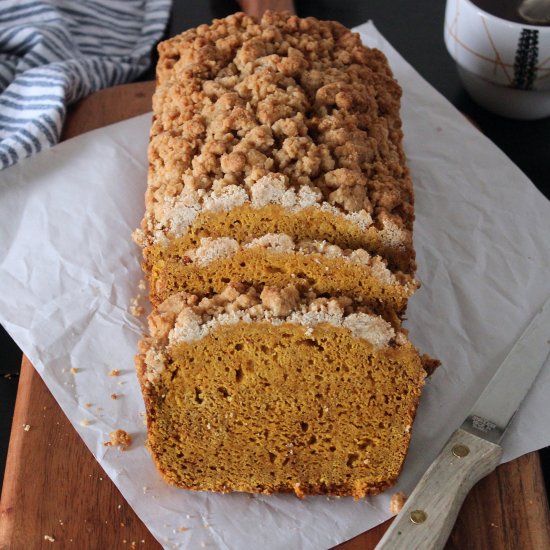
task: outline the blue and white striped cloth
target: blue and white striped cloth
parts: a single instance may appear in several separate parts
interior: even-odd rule
[[[0,170],[14,164],[18,161],[58,142],[68,105],[99,89],[130,81],[149,68],[152,47],[161,38],[169,16],[171,0],[0,0]]]

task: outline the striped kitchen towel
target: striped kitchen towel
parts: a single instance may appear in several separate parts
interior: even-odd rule
[[[68,105],[100,89],[133,80],[149,67],[152,48],[161,37],[168,20],[171,0],[0,0],[0,170],[13,164],[58,142]]]

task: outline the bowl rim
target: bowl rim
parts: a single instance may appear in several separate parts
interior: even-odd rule
[[[525,28],[534,30],[538,30],[540,32],[546,30],[546,32],[550,33],[550,24],[544,25],[535,25],[527,22],[523,23],[512,21],[496,16],[485,10],[471,0],[458,0],[458,2],[463,2],[468,5],[472,8],[479,11],[481,15],[485,16],[490,20],[492,20],[499,24],[503,24],[508,25],[518,30],[525,29]]]

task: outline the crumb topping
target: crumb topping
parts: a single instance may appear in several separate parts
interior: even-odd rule
[[[154,382],[162,372],[166,363],[166,356],[162,350],[165,345],[169,347],[181,342],[191,342],[203,338],[211,331],[221,326],[241,322],[267,322],[277,325],[285,323],[299,324],[311,331],[317,324],[326,323],[350,330],[355,337],[365,339],[378,349],[387,346],[392,342],[402,346],[407,341],[404,335],[397,334],[391,325],[380,317],[369,312],[367,307],[355,304],[350,298],[342,296],[329,298],[319,297],[312,292],[300,293],[296,287],[288,286],[283,289],[265,286],[260,293],[255,287],[238,283],[228,285],[223,292],[212,297],[199,300],[197,296],[184,293],[175,294],[163,302],[149,317],[149,324],[152,337],[157,340],[158,346],[151,345],[145,355],[146,370],[145,376],[148,381]]]
[[[359,36],[337,23],[290,17],[286,14],[268,13],[258,22],[243,14],[236,14],[186,32],[159,45],[158,84],[153,101],[154,119],[149,150],[150,171],[147,198],[148,213],[142,229],[147,233],[155,233],[155,242],[160,242],[168,233],[181,234],[201,210],[229,209],[250,200],[254,205],[277,203],[297,209],[307,204],[352,216],[357,223],[369,226],[375,222],[380,229],[383,216],[393,221],[395,227],[410,229],[412,222],[412,188],[401,145],[402,135],[399,108],[401,92],[382,53],[362,45]],[[145,233],[138,232],[137,240],[145,238]],[[271,188],[256,183],[271,182]],[[212,197],[217,205],[207,204]]]
[[[188,258],[191,264],[193,262],[200,266],[204,266],[218,259],[228,257],[236,253],[240,247],[237,241],[228,237],[223,237],[219,238],[202,238],[199,248],[187,250],[184,256],[186,263]]]
[[[147,368],[144,374],[146,379],[151,383],[155,382],[163,371],[165,367],[166,359],[166,355],[161,351],[151,346],[147,351],[145,355],[145,361]]]
[[[308,334],[317,324],[326,323],[350,330],[355,337],[367,340],[377,348],[382,348],[392,343],[399,346],[406,345],[408,341],[404,333],[395,331],[391,325],[380,317],[369,312],[369,308],[354,303],[350,298],[342,296],[329,298],[319,297],[310,291],[301,293],[292,285],[285,288],[266,287],[260,292],[252,286],[237,283],[228,285],[223,292],[212,297],[200,299],[196,296],[182,292],[169,297],[149,316],[149,330],[154,342],[147,350],[145,356],[146,369],[143,376],[153,384],[164,370],[167,359],[165,349],[180,342],[191,342],[202,338],[220,326],[242,322],[269,322],[275,325],[286,323],[299,324],[307,328]]]

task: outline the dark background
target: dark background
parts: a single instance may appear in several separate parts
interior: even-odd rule
[[[505,119],[489,113],[471,101],[459,82],[454,63],[446,51],[443,40],[443,28],[445,4],[444,0],[356,0],[295,0],[298,15],[337,20],[350,28],[372,19],[379,30],[412,66],[433,86],[459,109],[473,120],[487,136],[511,158],[546,196],[550,198],[550,117],[540,121],[521,122]],[[3,473],[16,394],[21,352],[0,326],[0,473]],[[171,18],[164,37],[170,37],[187,29],[239,10],[238,5],[230,0],[174,0]],[[550,478],[550,449],[543,449],[541,455],[548,491]],[[154,58],[152,67],[140,80],[154,79]]]

